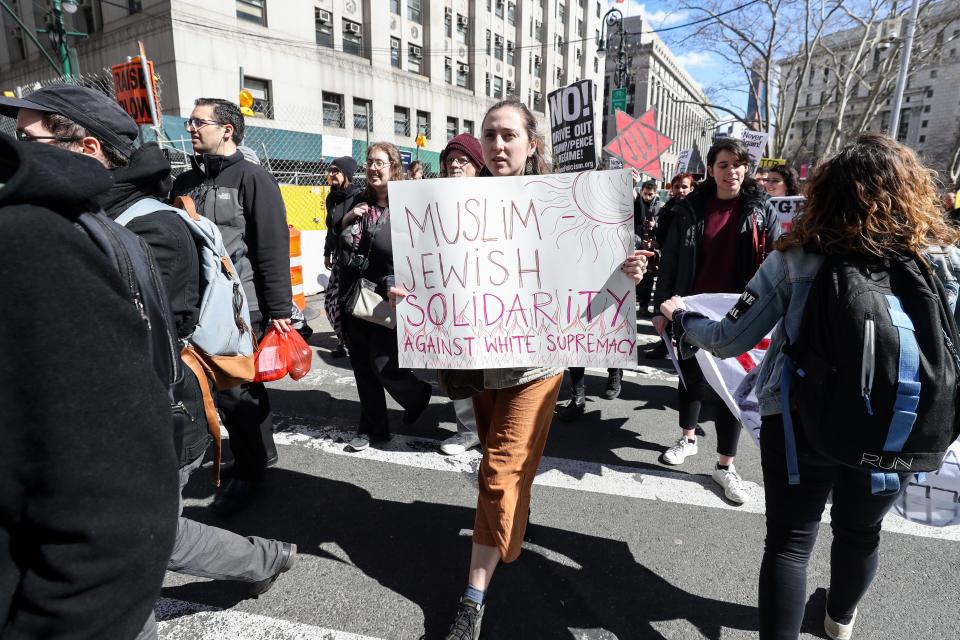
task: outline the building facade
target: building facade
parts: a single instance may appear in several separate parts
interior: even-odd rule
[[[529,105],[544,126],[548,92],[584,77],[602,85],[602,74],[591,36],[599,30],[602,0],[79,0],[80,11],[67,17],[67,29],[89,32],[88,38],[70,40],[77,50],[81,72],[99,71],[136,54],[138,39],[143,41],[162,81],[162,107],[166,135],[183,137],[182,118],[190,113],[195,97],[224,97],[236,101],[241,87],[253,93],[255,117],[248,119],[248,126],[313,135],[312,142],[328,149],[344,147],[323,142],[350,141],[357,156],[368,142],[387,140],[416,153],[415,140],[420,133],[427,139],[421,158],[433,163],[448,139],[460,132],[478,133],[485,110],[499,99],[513,95]],[[6,15],[0,48],[0,90],[29,84],[56,73]],[[40,1],[20,0],[12,3],[30,29],[41,28],[50,12]],[[279,162],[286,152],[279,142],[263,152]],[[288,152],[305,163],[305,151]]]
[[[626,76],[624,86],[627,90],[626,107],[625,111],[636,118],[651,108],[655,109],[657,126],[673,143],[660,159],[665,183],[677,172],[676,162],[680,151],[696,146],[705,157],[718,119],[701,88],[683,68],[662,40],[650,30],[641,15],[623,19]],[[611,107],[611,93],[616,86],[617,57],[620,41],[618,29],[609,27],[609,33],[605,65],[603,139],[605,144],[616,136],[615,120]]]
[[[794,57],[781,61],[782,114],[796,108],[796,115],[784,139],[783,157],[795,166],[811,166],[839,148],[860,130],[889,133],[893,89],[899,66],[899,44],[904,33],[905,20],[901,17],[870,24],[868,33],[862,27],[833,34],[824,42],[833,53],[814,52],[808,74],[801,78],[802,58]],[[903,99],[898,130],[892,135],[918,152],[927,164],[946,177],[953,156],[960,144],[960,3],[941,2],[931,5],[920,14],[908,81]],[[855,65],[855,51],[864,42],[865,52],[857,69],[858,78],[843,92],[843,81]],[[842,133],[835,135],[841,108],[842,112]],[[882,78],[887,78],[886,90],[878,93]]]

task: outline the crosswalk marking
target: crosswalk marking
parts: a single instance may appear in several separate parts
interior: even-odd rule
[[[751,499],[746,505],[735,506],[725,501],[716,491],[714,481],[707,475],[678,474],[667,469],[639,471],[635,468],[545,456],[542,461],[534,484],[543,486],[704,507],[758,514],[764,513],[763,489],[755,483],[744,481],[745,488]],[[347,452],[346,444],[354,434],[335,427],[310,424],[299,418],[275,415],[275,442],[279,445],[308,447],[327,453],[429,470],[473,474],[477,471],[482,456],[474,449],[460,456],[448,457],[438,453],[439,440],[396,434],[389,442],[358,452]],[[960,541],[960,527],[929,527],[906,520],[891,512],[884,521],[882,529],[896,533],[954,541]],[[822,521],[829,522],[828,510]]]
[[[238,611],[224,610],[168,598],[161,598],[155,608],[161,640],[232,640],[258,638],[282,640],[380,640],[373,637],[339,631]]]

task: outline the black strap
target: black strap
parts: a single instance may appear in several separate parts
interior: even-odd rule
[[[356,255],[360,245],[363,241],[365,231],[369,231],[370,234],[368,240],[366,253],[364,257],[365,264],[369,267],[369,259],[375,237],[380,228],[384,225],[385,218],[389,215],[389,207],[383,209],[383,211],[372,229],[368,228],[366,216],[361,216],[360,222],[361,229],[357,244],[352,247],[351,256]],[[360,273],[364,273],[367,269],[363,269]]]

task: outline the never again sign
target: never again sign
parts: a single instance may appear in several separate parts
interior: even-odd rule
[[[563,173],[590,170],[596,167],[596,150],[594,130],[593,85],[592,80],[582,80],[548,94],[551,117],[551,135],[553,159],[553,168],[556,173]]]
[[[626,367],[636,364],[635,284],[619,268],[633,246],[633,214],[632,181],[628,170],[555,175],[493,178],[468,178],[392,182],[388,185],[396,284],[410,293],[397,307],[399,357],[401,367],[466,369],[538,366],[581,366]]]

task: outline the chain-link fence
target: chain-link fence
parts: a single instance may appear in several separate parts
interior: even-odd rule
[[[435,177],[439,168],[438,153],[416,148],[415,141],[417,129],[429,137],[435,134],[426,126],[417,126],[396,117],[371,117],[355,108],[352,115],[329,105],[313,110],[275,112],[270,104],[255,100],[252,111],[246,118],[243,146],[250,159],[254,158],[274,176],[280,185],[286,206],[288,222],[302,231],[325,230],[325,200],[329,189],[326,185],[327,170],[334,158],[349,155],[357,161],[358,169],[354,179],[362,185],[367,146],[382,139],[397,144],[405,165],[418,160],[423,164],[424,177]],[[141,126],[141,141],[157,140],[166,151],[175,176],[189,169],[192,149],[183,116],[162,115],[158,133],[153,127]],[[98,90],[115,98],[112,73],[109,68],[98,72],[88,73],[76,78],[75,83]],[[37,89],[63,82],[59,79],[48,79],[13,88],[2,87],[24,98]],[[0,132],[15,135],[15,121],[0,117]],[[163,83],[158,74],[157,83],[161,113],[163,102]],[[448,137],[458,132],[446,132]]]

